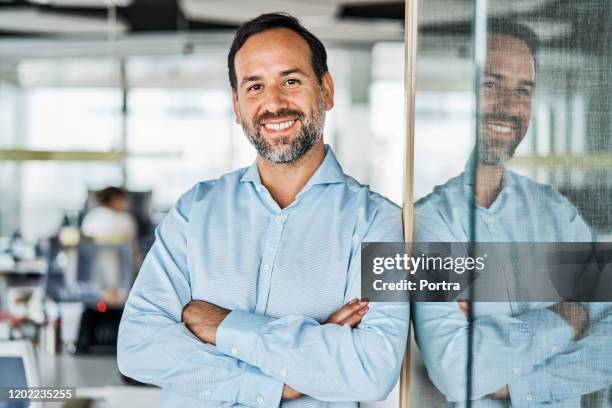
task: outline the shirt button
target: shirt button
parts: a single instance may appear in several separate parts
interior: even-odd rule
[[[513,368],[512,370],[512,374],[516,375],[520,374],[520,369],[518,368]]]
[[[530,393],[529,392],[526,396],[526,400],[528,401],[532,401],[533,399],[533,395]]]
[[[486,220],[487,223],[490,224],[494,224],[495,222],[495,218],[491,217],[488,217]]]
[[[554,346],[553,348],[552,346],[552,351],[553,353],[557,353],[560,352],[560,348],[558,346]]]
[[[281,223],[283,221],[283,217],[281,215],[277,215],[275,218],[276,222]]]
[[[205,396],[209,396],[211,395],[211,391],[207,389],[205,390],[204,391]]]
[[[264,399],[263,395],[259,394],[260,395],[257,395],[256,399],[257,403],[261,405],[262,403],[263,405]]]
[[[282,377],[286,377],[287,373],[287,370],[283,368],[283,369],[280,370],[280,376]]]
[[[236,347],[232,347],[231,352],[232,355],[237,356],[238,352],[238,349]]]
[[[264,263],[264,269],[266,272],[270,270],[270,265],[266,263],[265,265]]]
[[[259,193],[261,190],[261,186],[257,185],[259,186],[256,186],[256,189]]]

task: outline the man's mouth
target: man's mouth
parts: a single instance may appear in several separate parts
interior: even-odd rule
[[[489,122],[485,124],[485,127],[489,130],[493,131],[500,134],[511,134],[515,129],[515,127],[506,123],[494,122]]]
[[[267,123],[263,124],[263,125],[267,130],[274,131],[281,131],[286,129],[292,126],[296,121],[294,118],[293,120],[289,120],[281,122]]]

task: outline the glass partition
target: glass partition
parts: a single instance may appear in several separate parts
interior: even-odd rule
[[[469,270],[467,290],[438,302],[414,302],[412,319],[416,344],[411,349],[411,401],[413,406],[542,406],[611,407],[612,371],[607,362],[612,361],[612,297],[610,291],[609,243],[612,231],[610,177],[612,170],[611,118],[612,86],[610,43],[611,3],[601,0],[578,2],[476,0],[472,2],[419,1],[419,38],[414,142],[415,238],[416,242],[465,243],[465,255],[481,254],[487,247],[490,262],[483,273]],[[492,251],[509,262],[493,262]]]

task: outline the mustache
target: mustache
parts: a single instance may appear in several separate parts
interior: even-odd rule
[[[500,112],[498,113],[485,113],[482,117],[482,123],[491,122],[506,122],[511,123],[512,126],[518,129],[523,129],[523,121],[517,116],[511,115],[504,112]]]
[[[267,111],[256,117],[255,122],[258,127],[262,121],[269,120],[278,120],[285,119],[290,117],[295,118],[302,121],[305,117],[305,114],[303,112],[286,108],[284,108],[275,112],[271,112]]]

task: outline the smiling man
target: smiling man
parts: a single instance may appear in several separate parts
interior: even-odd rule
[[[582,304],[577,302],[517,302],[516,271],[510,270],[503,273],[506,281],[500,283],[509,297],[495,302],[460,302],[416,303],[414,309],[415,336],[430,378],[452,406],[492,407],[533,406],[580,407],[582,396],[608,387],[612,377],[611,368],[598,363],[612,358],[612,316],[610,305],[605,303]],[[590,242],[595,240],[593,233],[574,206],[553,187],[537,183],[506,169],[505,165],[525,136],[529,125],[536,74],[537,38],[528,27],[503,20],[491,20],[488,26],[486,62],[480,84],[480,123],[479,142],[464,172],[416,203],[416,240],[422,242],[493,242],[525,243],[546,242]],[[468,337],[472,335],[472,350],[468,345]],[[468,374],[468,360],[471,365],[471,379]]]
[[[256,161],[249,167],[197,185],[182,196],[157,229],[155,243],[146,258],[126,304],[119,332],[118,363],[122,374],[162,387],[162,405],[169,407],[238,406],[277,407],[357,406],[357,401],[384,399],[398,379],[407,336],[409,305],[360,301],[360,258],[362,241],[402,241],[401,209],[344,174],[330,147],[323,143],[325,112],[333,107],[333,82],[326,63],[326,52],[321,42],[289,15],[265,14],[245,23],[238,30],[227,58],[235,118],[257,151]]]

